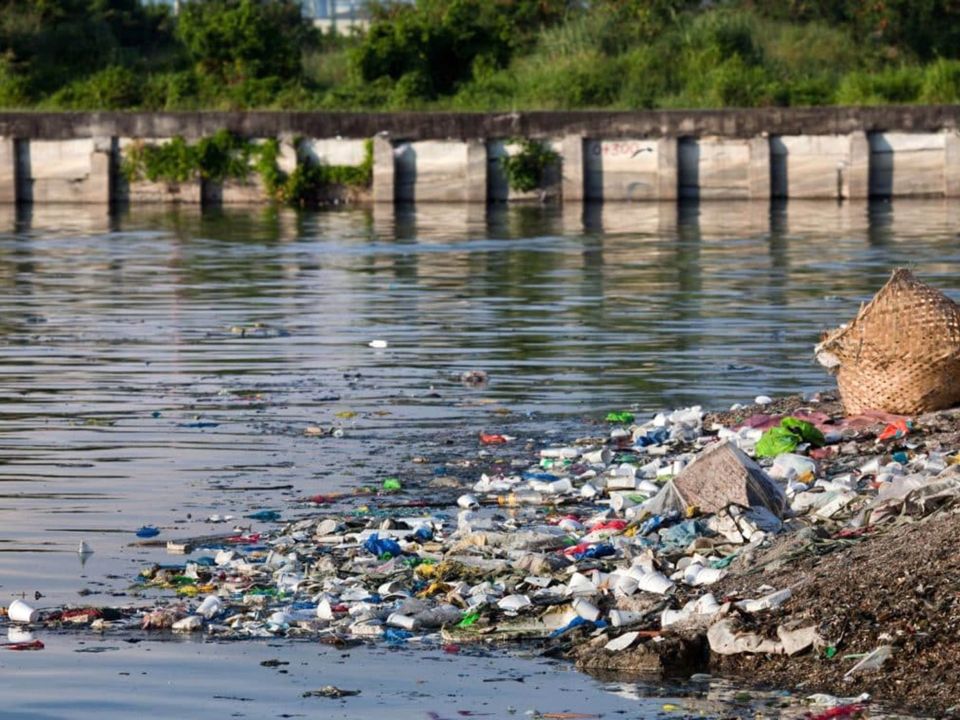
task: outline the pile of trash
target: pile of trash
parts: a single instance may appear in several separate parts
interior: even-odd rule
[[[453,652],[470,643],[533,642],[551,653],[568,655],[587,668],[701,672],[726,655],[842,657],[856,627],[831,636],[817,619],[788,612],[797,586],[767,583],[761,571],[844,549],[882,535],[883,528],[951,512],[960,499],[960,457],[948,443],[957,436],[957,415],[950,412],[912,418],[881,414],[846,419],[833,397],[769,401],[710,416],[696,406],[639,420],[629,411],[611,413],[606,434],[548,447],[498,434],[480,434],[476,449],[476,475],[467,480],[439,475],[429,487],[407,486],[401,478],[388,478],[376,495],[319,496],[302,501],[302,518],[285,524],[279,511],[259,512],[260,532],[165,540],[143,536],[141,543],[161,543],[183,561],[143,568],[136,592],[157,598],[147,606],[34,609],[26,599],[15,601],[6,611],[22,649],[38,649],[25,629],[81,627],[101,632],[166,631],[222,637],[314,637],[337,646],[360,642],[433,643]],[[848,662],[843,678],[853,684],[891,663],[898,645],[891,640]]]

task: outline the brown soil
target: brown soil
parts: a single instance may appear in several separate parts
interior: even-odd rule
[[[794,619],[817,625],[827,647],[791,657],[776,655],[709,656],[710,670],[760,686],[852,696],[865,692],[891,707],[938,716],[960,716],[960,676],[955,670],[960,660],[960,510],[942,510],[920,520],[904,518],[844,538],[844,521],[805,527],[780,536],[769,548],[756,556],[738,558],[730,567],[731,575],[710,589],[720,599],[755,598],[790,586],[794,594],[782,608],[753,615],[741,614],[743,627],[775,639],[777,626]],[[844,419],[840,405],[832,395],[812,402],[793,396],[768,405],[707,416],[704,428],[717,421],[732,428],[759,412],[770,414],[825,413],[844,437],[832,453],[820,459],[821,476],[856,469],[869,458],[895,451],[952,453],[960,449],[960,411],[953,410],[915,418],[915,428],[906,439],[880,444],[876,437],[886,423]],[[895,652],[879,671],[843,679],[859,658],[882,645],[891,645]],[[581,651],[580,664],[584,669],[605,664]],[[607,662],[607,669],[625,670],[619,662]]]
[[[719,670],[763,684],[850,696],[869,691],[873,698],[906,708],[940,716],[951,710],[960,715],[960,676],[954,670],[960,659],[960,514],[944,511],[914,522],[906,518],[897,523],[871,528],[858,539],[836,539],[836,526],[812,528],[780,538],[763,556],[736,564],[737,573],[723,581],[714,593],[757,597],[759,585],[793,589],[793,596],[780,610],[745,619],[745,623],[774,637],[776,626],[790,619],[812,620],[819,625],[821,635],[837,652],[831,660],[821,651],[793,657],[748,655],[712,657],[712,664]],[[876,437],[884,423],[846,426],[839,453],[820,461],[827,473],[855,468],[868,457],[901,449],[911,452],[953,452],[960,449],[960,415],[954,410],[916,417],[916,430],[895,445],[878,444]],[[894,653],[881,670],[845,681],[844,676],[858,660],[845,656],[868,653],[881,645],[893,645]],[[844,423],[841,407],[834,397],[826,396],[821,403],[805,403],[796,397],[777,402],[776,415],[805,409],[830,415],[840,428]]]
[[[716,591],[755,598],[756,588],[765,583],[778,589],[791,586],[795,594],[780,610],[745,619],[745,625],[776,638],[775,626],[791,619],[810,620],[818,624],[821,636],[838,652],[829,660],[822,651],[791,657],[764,655],[713,656],[712,661],[719,671],[744,677],[759,684],[844,695],[868,692],[875,698],[901,707],[941,716],[960,702],[960,676],[954,671],[960,658],[960,515],[956,514],[933,515],[920,522],[895,526],[822,558],[810,552],[781,569],[727,578]],[[857,661],[844,656],[869,652],[881,645],[892,645],[895,652],[879,672],[860,675],[848,683],[843,676]]]

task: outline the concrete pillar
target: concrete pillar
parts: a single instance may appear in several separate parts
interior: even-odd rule
[[[765,135],[749,139],[748,189],[747,195],[750,200],[756,199],[761,200],[770,198],[771,194],[770,146],[769,137]]]
[[[113,199],[113,170],[115,166],[113,159],[114,140],[109,137],[99,137],[94,139],[94,148],[90,158],[90,174],[87,181],[89,184],[86,196],[88,203],[109,204]]]
[[[373,140],[373,186],[372,193],[374,202],[394,203],[395,198],[395,161],[393,145],[389,138],[378,135]]]
[[[487,170],[488,162],[486,141],[478,140],[467,140],[467,158],[465,199],[469,203],[487,204]]]
[[[562,138],[562,183],[561,192],[563,201],[578,202],[584,200],[584,139],[578,135],[569,135]]]
[[[296,140],[292,134],[288,133],[283,133],[278,138],[278,142],[279,150],[277,160],[277,166],[280,171],[288,175],[294,172],[299,164]]]
[[[944,160],[944,197],[960,197],[960,134],[955,130],[950,130],[945,135]]]
[[[677,200],[679,193],[678,154],[678,139],[674,137],[663,137],[657,140],[658,180],[658,200]]]
[[[869,197],[869,179],[870,147],[865,131],[857,131],[850,134],[850,143],[849,160],[846,166],[842,170],[842,178],[840,184],[842,189],[843,197],[849,199],[865,199]]]
[[[16,170],[17,160],[15,139],[8,137],[0,137],[0,204],[13,204],[17,202],[17,175]]]

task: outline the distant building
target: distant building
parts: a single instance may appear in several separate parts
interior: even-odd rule
[[[315,26],[325,31],[347,32],[365,29],[369,23],[369,15],[367,11],[368,0],[300,0],[303,16],[312,20]],[[175,12],[179,9],[180,0],[141,0],[146,3],[155,2],[172,6]],[[416,0],[391,0],[392,2],[412,4]]]
[[[315,26],[325,31],[348,32],[355,29],[365,29],[368,24],[368,16],[366,10],[366,0],[301,0],[304,16],[312,19]]]

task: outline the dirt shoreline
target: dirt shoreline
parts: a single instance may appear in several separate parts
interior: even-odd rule
[[[790,623],[807,627],[815,625],[821,641],[815,648],[796,655],[749,653],[722,656],[710,650],[706,638],[707,626],[664,629],[657,648],[648,643],[616,656],[602,650],[601,643],[579,645],[570,652],[580,668],[594,674],[653,672],[676,673],[710,672],[756,687],[853,697],[869,692],[870,698],[900,710],[939,717],[960,715],[960,678],[954,670],[960,655],[960,513],[950,505],[918,519],[904,514],[883,524],[852,530],[836,523],[807,524],[778,536],[766,550],[749,557],[738,557],[730,567],[730,574],[710,589],[719,601],[762,596],[771,589],[791,588],[792,597],[776,609],[754,614],[733,610],[741,629],[776,641],[778,627]],[[857,466],[872,456],[900,451],[953,453],[960,445],[960,412],[953,410],[915,418],[913,431],[904,438],[881,445],[876,438],[884,423],[847,425],[835,396],[828,395],[813,404],[796,397],[777,400],[770,405],[708,415],[704,427],[716,422],[735,427],[759,412],[775,415],[809,412],[827,414],[844,435],[836,450],[820,459],[821,476]],[[859,658],[881,646],[890,646],[894,652],[879,670],[844,678]]]

